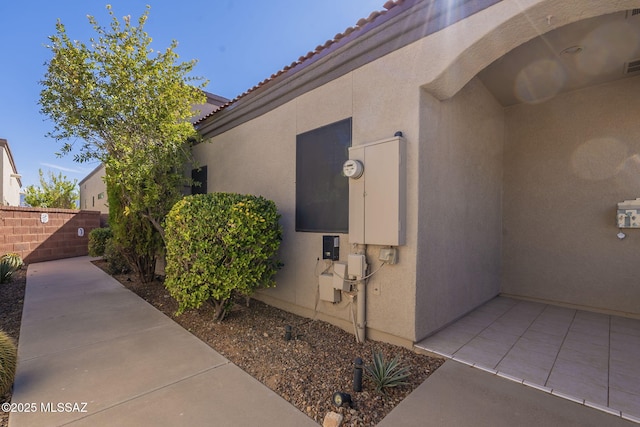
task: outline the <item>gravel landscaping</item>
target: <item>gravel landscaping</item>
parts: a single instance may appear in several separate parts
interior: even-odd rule
[[[358,344],[353,335],[325,322],[303,318],[251,299],[248,308],[244,300],[238,301],[223,322],[213,321],[213,307],[207,306],[176,316],[177,304],[170,296],[160,281],[144,284],[137,281],[135,275],[114,275],[117,280],[195,335],[232,362],[263,383],[321,425],[326,414],[332,411],[344,415],[343,426],[374,426],[443,363],[442,359],[416,353],[408,349],[374,341]],[[374,353],[380,352],[389,359],[397,356],[401,364],[409,369],[411,374],[406,385],[390,389],[384,394],[377,392],[371,380],[365,374],[362,392],[353,392],[354,358],[359,357],[370,365]],[[12,282],[0,286],[0,327],[18,340],[25,284],[26,268],[14,275]],[[350,393],[354,405],[337,408],[331,402],[335,391]],[[292,326],[292,340],[285,340],[285,326]],[[0,427],[7,426],[8,415],[0,413]],[[0,397],[0,403],[10,400],[11,394]],[[106,263],[97,260],[96,266],[105,269]]]

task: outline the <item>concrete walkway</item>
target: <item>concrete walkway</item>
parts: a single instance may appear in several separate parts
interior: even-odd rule
[[[29,266],[19,347],[19,361],[12,402],[21,411],[10,414],[9,427],[34,426],[244,426],[318,426],[315,422],[112,278],[90,263],[87,257],[34,264]],[[563,426],[634,426],[629,421],[453,361],[447,361],[381,422],[380,426]]]
[[[30,426],[205,426],[318,426],[315,422],[177,324],[89,262],[89,257],[83,257],[29,265],[18,355],[19,361],[12,402],[31,412],[15,412],[10,415],[9,427]]]

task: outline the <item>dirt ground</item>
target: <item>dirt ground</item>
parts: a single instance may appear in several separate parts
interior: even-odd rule
[[[442,364],[443,360],[419,354],[404,348],[369,340],[361,345],[355,341],[354,335],[325,322],[303,318],[251,299],[247,308],[244,299],[238,301],[223,322],[213,321],[213,307],[207,306],[175,316],[178,306],[160,281],[144,284],[139,282],[134,275],[114,275],[117,280],[202,340],[235,364],[263,383],[321,425],[326,413],[332,411],[341,413],[344,417],[343,426],[374,426],[436,369]],[[411,373],[407,385],[391,389],[385,394],[376,393],[374,384],[364,375],[363,392],[353,392],[354,358],[359,357],[369,365],[375,352],[382,352],[387,359],[398,357],[402,365],[408,367]],[[6,331],[17,340],[23,303],[26,271],[21,270],[10,284],[0,285],[0,328]],[[353,401],[352,407],[336,408],[332,403],[332,394],[337,391],[349,392]],[[292,340],[285,340],[285,329],[287,325],[292,327]],[[7,426],[7,415],[0,413],[0,427]],[[106,263],[97,261],[97,266],[106,270]],[[0,403],[10,400],[9,395],[0,397]]]
[[[14,273],[12,279],[9,283],[0,284],[0,330],[4,331],[18,343],[20,328],[26,281],[26,266],[24,268]],[[8,423],[8,413],[0,411],[0,427],[7,427]],[[0,404],[11,401],[11,392],[0,397]]]

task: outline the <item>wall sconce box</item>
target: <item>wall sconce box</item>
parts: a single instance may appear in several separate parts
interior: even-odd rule
[[[617,222],[618,228],[640,228],[640,198],[633,200],[628,200],[621,202],[617,204]]]

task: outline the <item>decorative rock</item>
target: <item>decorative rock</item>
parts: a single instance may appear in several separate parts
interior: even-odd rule
[[[325,416],[322,426],[325,427],[337,427],[341,426],[344,417],[340,414],[335,412],[328,412]]]

